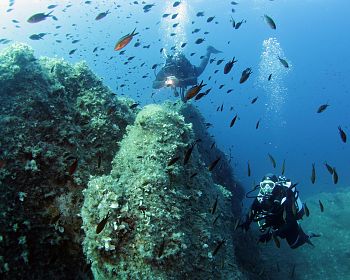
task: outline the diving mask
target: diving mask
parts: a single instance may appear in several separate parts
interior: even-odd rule
[[[274,182],[270,180],[265,180],[261,182],[260,183],[260,188],[259,195],[270,195],[272,192],[275,186],[275,182]]]

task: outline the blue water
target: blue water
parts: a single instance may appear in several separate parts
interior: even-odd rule
[[[159,49],[164,48],[169,54],[171,46],[187,42],[184,52],[193,64],[197,65],[209,44],[224,52],[213,56],[225,60],[221,65],[209,64],[199,80],[203,79],[207,86],[213,88],[210,94],[199,101],[192,101],[203,114],[207,122],[214,124],[209,130],[214,137],[218,147],[233,157],[232,162],[236,178],[248,190],[267,172],[280,172],[282,161],[286,159],[286,176],[299,183],[302,197],[325,191],[330,192],[350,185],[350,161],[349,144],[341,141],[337,127],[341,126],[350,137],[349,112],[350,103],[348,78],[350,74],[349,38],[350,20],[348,14],[350,3],[345,0],[317,0],[300,1],[278,0],[240,0],[238,5],[233,5],[228,1],[184,1],[176,8],[171,7],[174,1],[153,1],[146,4],[156,4],[146,14],[140,0],[137,5],[130,1],[94,1],[90,4],[84,4],[85,1],[42,1],[16,0],[12,11],[7,12],[9,2],[2,0],[0,4],[0,38],[31,44],[37,56],[61,57],[73,63],[84,59],[94,72],[118,95],[129,96],[144,105],[169,99],[175,101],[173,94],[169,89],[154,91],[151,86],[154,77],[153,64],[164,62],[165,58]],[[58,20],[49,19],[33,24],[25,22],[33,14],[47,11],[48,4],[58,4],[53,13]],[[139,33],[126,48],[123,56],[114,50],[114,45],[120,37],[131,32],[135,27]],[[336,167],[339,177],[339,184],[333,185],[331,177],[323,165],[324,160]],[[246,83],[238,84],[241,73],[246,67],[252,67],[253,73]],[[234,56],[239,60],[228,75],[223,74],[224,64]],[[262,18],[265,13],[276,21],[277,29],[273,31]],[[231,15],[237,22],[243,19],[247,21],[237,30],[233,29],[230,22]],[[41,32],[48,33],[43,40],[35,41],[29,39],[30,35]],[[316,164],[317,179],[313,186],[310,180],[312,163]],[[291,67],[287,71],[278,61],[277,54],[287,60]],[[161,18],[163,13],[178,13],[179,17],[173,20]],[[111,13],[99,21],[94,21],[97,14],[109,9]],[[268,157],[268,152],[277,160],[277,169],[273,169]],[[321,114],[316,113],[319,106],[326,103],[331,105]],[[236,113],[239,117],[235,125],[229,129],[230,122]],[[247,164],[249,160],[253,176],[247,177]],[[205,38],[204,43],[197,45],[193,42],[199,38]],[[271,70],[274,74],[270,83],[266,80]],[[129,64],[123,64],[130,56],[136,56]],[[204,17],[195,17],[198,11],[204,11]],[[216,16],[211,23],[205,22],[209,16]],[[249,102],[257,95],[258,99],[254,105]],[[71,49],[78,49],[73,55],[67,55]],[[201,28],[200,32],[192,34],[194,28]],[[259,129],[255,129],[256,122],[261,119]],[[81,39],[77,44],[71,44],[73,39]],[[138,47],[133,46],[138,40],[142,44]],[[224,108],[222,112],[216,109],[223,104]],[[171,25],[178,22],[179,26],[173,29]],[[169,36],[171,32],[177,32],[176,36]],[[232,93],[226,93],[228,89],[233,89]],[[20,23],[12,23],[15,18]],[[93,53],[95,46],[99,50]],[[220,90],[220,84],[226,85]],[[7,45],[0,45],[2,50]],[[65,8],[69,3],[73,6]]]

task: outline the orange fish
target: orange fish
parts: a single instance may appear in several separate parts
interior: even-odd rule
[[[134,36],[140,33],[135,33],[136,29],[136,27],[132,32],[132,33],[126,35],[119,39],[115,46],[114,50],[118,51],[119,50],[120,50],[126,46],[128,44],[129,44],[133,37]]]
[[[205,84],[203,84],[203,79],[199,85],[196,85],[190,88],[186,93],[185,99],[186,101],[192,98],[198,94],[201,89],[205,86],[207,85]]]

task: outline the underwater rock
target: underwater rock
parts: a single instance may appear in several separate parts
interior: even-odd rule
[[[215,184],[195,145],[188,164],[183,165],[183,157],[186,151],[195,141],[192,125],[186,123],[183,116],[166,106],[148,105],[137,115],[134,125],[128,126],[126,135],[120,143],[120,148],[113,161],[113,167],[110,175],[94,177],[89,181],[88,187],[84,192],[84,202],[81,214],[83,221],[83,227],[86,236],[83,243],[84,251],[91,264],[94,279],[246,279],[240,271],[235,260],[235,246],[233,238],[234,218],[231,207],[232,193],[222,186]],[[101,232],[97,233],[96,228],[106,216],[108,220]],[[176,156],[181,157],[174,165],[167,166],[168,162]],[[199,173],[194,177],[190,178],[193,173]]]
[[[0,52],[0,186],[1,190],[0,195],[0,226],[2,230],[0,238],[0,273],[4,279],[71,279],[73,275],[83,277],[91,276],[82,251],[81,219],[79,215],[83,198],[81,190],[86,187],[90,175],[103,174],[110,172],[112,157],[118,149],[118,142],[122,139],[127,125],[134,122],[135,114],[129,107],[135,101],[118,99],[88,68],[84,62],[72,65],[61,59],[36,58],[32,49],[26,44],[15,44]]]

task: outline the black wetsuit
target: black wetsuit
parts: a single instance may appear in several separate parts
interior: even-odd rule
[[[276,185],[270,195],[263,198],[264,199],[260,202],[256,197],[247,216],[246,220],[242,225],[243,228],[248,229],[251,221],[260,221],[260,231],[265,232],[267,229],[267,232],[260,236],[259,241],[266,242],[270,240],[273,234],[283,239],[286,239],[289,245],[292,249],[296,248],[306,243],[312,244],[309,240],[310,236],[304,233],[297,220],[301,219],[304,214],[304,208],[297,209],[295,201],[296,201],[295,193],[290,189],[284,186]],[[281,204],[282,199],[286,199],[282,205]]]

